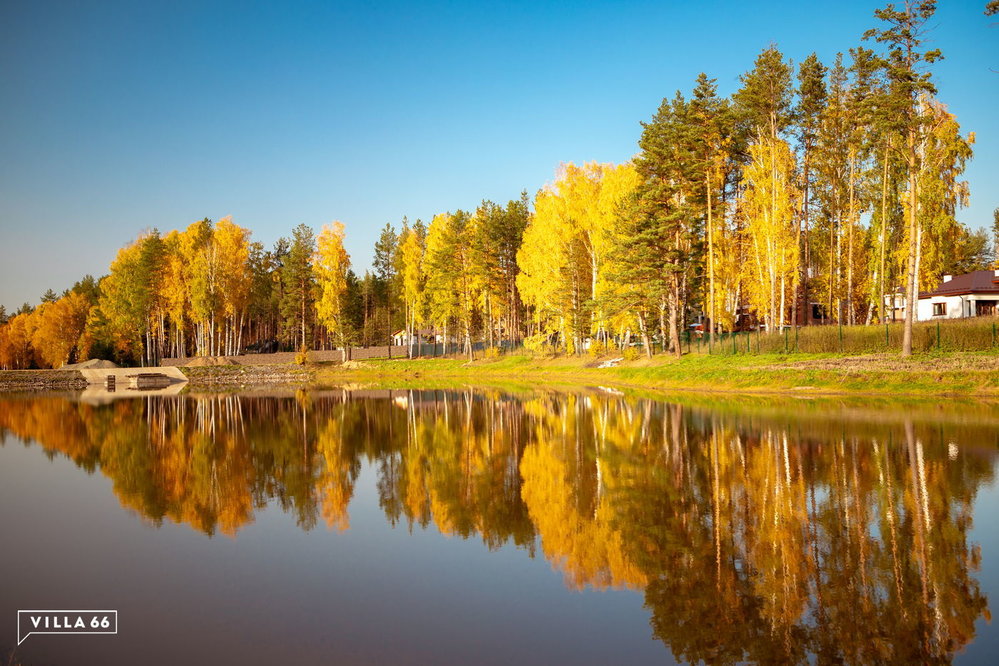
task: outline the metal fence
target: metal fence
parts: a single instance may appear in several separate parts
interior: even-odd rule
[[[719,355],[752,354],[835,353],[860,354],[896,352],[902,347],[903,323],[864,325],[827,325],[800,327],[784,327],[781,331],[771,334],[759,329],[750,331],[715,334],[713,342],[706,334],[700,336],[690,331],[681,336],[681,346],[684,352]],[[914,323],[912,344],[914,351],[991,351],[999,347],[999,326],[995,318],[980,317],[960,320]],[[663,351],[662,345],[654,341],[653,351]]]
[[[713,339],[688,330],[680,338],[683,353],[719,355],[777,353],[844,353],[855,354],[893,352],[901,348],[903,325],[899,323],[846,326],[832,325],[784,328],[778,333],[770,334],[762,330],[716,334]],[[994,317],[978,317],[971,319],[916,323],[913,330],[913,350],[918,351],[989,351],[999,348],[999,325]],[[415,358],[461,357],[468,353],[463,343],[420,343],[410,346],[404,345],[351,347],[346,350],[309,350],[309,360],[313,362],[340,362],[348,360]],[[225,357],[240,365],[261,365],[294,363],[296,352],[278,352],[269,354],[248,354]],[[501,341],[491,347],[502,354],[524,350],[520,342]],[[164,358],[160,365],[169,366],[187,365],[193,358]],[[489,347],[486,342],[474,342],[472,348],[477,357],[483,355]],[[665,346],[658,340],[652,343],[653,353],[665,352]],[[621,351],[615,344],[605,352],[610,355]],[[639,342],[631,346],[644,353],[644,346]]]

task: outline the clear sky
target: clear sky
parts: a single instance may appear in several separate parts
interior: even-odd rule
[[[61,291],[85,274],[103,275],[118,248],[147,228],[179,229],[200,218],[230,216],[268,246],[302,221],[316,228],[337,218],[347,225],[347,247],[360,274],[369,265],[377,232],[387,222],[430,218],[436,212],[476,206],[484,198],[502,203],[551,181],[559,162],[622,162],[636,154],[641,121],[649,119],[663,97],[690,90],[698,71],[717,78],[721,94],[732,93],[760,50],[773,41],[796,63],[815,50],[825,64],[857,44],[881,2],[718,1],[512,2],[187,2],[0,0],[0,300],[10,311],[26,301],[35,305],[46,288]],[[941,98],[976,137],[975,158],[967,170],[973,201],[958,217],[972,227],[989,226],[999,193],[999,23],[983,14],[985,0],[943,0],[931,36],[946,58],[933,69]]]

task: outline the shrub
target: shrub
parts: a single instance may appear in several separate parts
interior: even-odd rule
[[[529,352],[542,353],[544,349],[547,345],[548,335],[543,333],[538,334],[526,337],[523,341],[524,348]]]
[[[608,349],[607,344],[601,340],[591,340],[588,351],[589,356],[594,357],[600,356],[606,353]]]
[[[303,366],[307,364],[310,360],[309,349],[303,345],[296,353],[294,361],[297,365]]]
[[[627,361],[633,361],[638,359],[642,355],[638,347],[628,345],[623,352],[623,358]]]
[[[570,356],[575,355],[577,350],[576,349],[576,344],[575,340],[571,337],[567,337],[565,340],[565,353]]]
[[[496,346],[492,346],[485,349],[484,355],[486,359],[494,359],[499,358],[502,354],[501,348]]]

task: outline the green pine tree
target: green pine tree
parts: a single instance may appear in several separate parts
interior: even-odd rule
[[[939,49],[923,50],[930,27],[928,23],[937,8],[935,0],[906,0],[900,9],[893,4],[875,11],[875,17],[888,25],[882,29],[871,29],[864,33],[864,39],[873,39],[886,46],[887,52],[878,60],[888,82],[888,94],[883,97],[886,122],[896,133],[904,138],[902,150],[905,159],[908,184],[906,211],[907,244],[906,248],[905,315],[901,355],[909,357],[912,353],[912,331],[915,314],[915,297],[918,281],[918,209],[919,143],[926,119],[920,113],[919,99],[923,95],[932,95],[937,92],[927,67],[943,58]]]
[[[308,348],[311,343],[315,282],[312,269],[312,256],[315,250],[315,239],[313,229],[303,223],[294,228],[288,253],[283,262],[281,281],[284,288],[280,304],[280,311],[283,323],[284,337],[299,348]]]
[[[810,229],[810,213],[815,194],[814,148],[818,137],[820,117],[826,103],[827,93],[825,82],[826,69],[813,51],[799,66],[798,77],[798,92],[797,121],[799,144],[802,163],[802,183],[801,212],[796,225],[801,255],[801,268],[798,278],[798,287],[795,291],[795,299],[799,304],[794,309],[794,319],[804,324],[808,324],[811,310],[808,286],[808,271],[811,264]]]

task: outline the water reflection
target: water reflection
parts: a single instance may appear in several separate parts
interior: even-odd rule
[[[859,410],[809,404],[742,407],[685,405],[596,393],[512,395],[486,391],[340,391],[274,398],[235,395],[149,398],[95,404],[58,397],[0,400],[0,434],[13,434],[110,478],[121,503],[155,525],[168,518],[209,534],[234,535],[265,503],[274,500],[304,528],[349,529],[349,504],[364,460],[378,467],[377,495],[387,520],[414,529],[433,525],[445,534],[480,538],[490,549],[511,543],[550,561],[571,588],[630,588],[643,592],[653,631],[677,659],[714,662],[754,661],[945,662],[974,638],[974,622],[990,615],[976,576],[982,553],[967,538],[976,491],[992,479],[998,429],[992,409],[969,406],[931,412]]]

